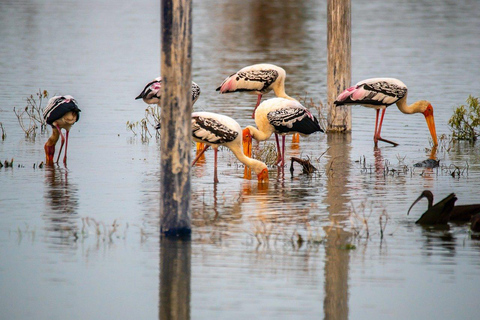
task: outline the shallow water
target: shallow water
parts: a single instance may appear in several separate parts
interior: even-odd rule
[[[125,129],[125,123],[142,119],[146,105],[134,99],[147,82],[159,75],[159,2],[122,3],[107,1],[16,1],[0,3],[0,87],[0,118],[8,137],[0,143],[0,160],[14,158],[14,168],[0,168],[0,319],[157,318],[169,302],[164,294],[176,278],[186,281],[185,304],[178,307],[193,319],[219,318],[378,318],[419,319],[476,318],[477,294],[480,283],[480,242],[471,236],[466,225],[451,225],[447,230],[424,229],[413,223],[426,207],[425,199],[406,216],[409,206],[425,188],[434,192],[436,202],[455,191],[459,204],[480,202],[480,150],[463,142],[447,150],[442,143],[436,155],[442,167],[435,169],[413,168],[413,164],[429,157],[429,134],[422,116],[403,115],[393,106],[386,114],[382,136],[400,143],[396,148],[383,144],[378,151],[373,149],[374,110],[353,107],[353,134],[346,136],[317,134],[301,140],[300,146],[287,145],[287,156],[309,157],[319,170],[314,176],[303,175],[298,165],[290,175],[289,162],[283,174],[272,167],[268,189],[260,188],[254,180],[243,180],[243,169],[228,150],[220,151],[219,184],[213,184],[213,153],[207,152],[205,163],[192,168],[193,241],[172,250],[172,243],[159,243],[159,143],[153,138],[146,142]],[[480,27],[477,15],[480,5],[475,1],[410,1],[377,3],[360,0],[352,2],[352,82],[379,76],[397,77],[409,86],[409,101],[428,99],[434,107],[438,135],[450,133],[447,123],[454,107],[480,91],[476,70],[480,70],[480,45],[476,32]],[[326,102],[326,3],[317,1],[200,1],[193,3],[193,77],[203,90],[194,110],[218,112],[233,117],[243,126],[253,123],[250,116],[257,97],[245,94],[218,95],[214,90],[226,76],[244,66],[264,61],[281,65],[287,70],[287,93]],[[68,167],[35,168],[44,158],[43,146],[48,135],[25,138],[12,109],[24,107],[26,97],[41,88],[53,94],[72,94],[82,108],[81,120],[71,129]],[[362,221],[349,219],[352,211],[368,220],[369,236]],[[381,241],[379,218],[387,224]],[[173,272],[166,268],[176,263],[183,267]],[[461,169],[461,175],[453,178],[454,165]]]

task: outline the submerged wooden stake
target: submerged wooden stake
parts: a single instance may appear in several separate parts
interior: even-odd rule
[[[191,118],[192,107],[191,102],[191,53],[192,49],[191,0],[161,0],[161,42],[162,46],[161,59],[162,92],[161,107],[161,200],[160,204],[161,222],[161,233],[165,236],[177,236],[190,235],[191,231],[190,204],[191,185],[190,180]]]
[[[328,52],[327,59],[327,103],[329,107],[328,119],[328,132],[346,132],[351,131],[352,122],[351,121],[351,106],[343,106],[335,107],[333,104],[338,94],[350,86],[351,78],[351,0],[328,0],[327,9],[327,48]]]

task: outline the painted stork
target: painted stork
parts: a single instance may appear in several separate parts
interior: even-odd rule
[[[335,106],[348,105],[363,105],[363,106],[376,109],[376,118],[374,138],[375,147],[380,140],[391,144],[397,147],[397,143],[381,138],[381,131],[384,115],[387,107],[395,103],[400,111],[405,114],[422,113],[425,117],[434,145],[438,146],[434,118],[432,105],[427,100],[421,100],[407,106],[407,86],[401,81],[394,78],[373,78],[358,82],[355,86],[348,88],[339,95],[334,102]],[[380,122],[378,121],[380,109],[382,112]]]
[[[192,167],[210,145],[214,150],[214,182],[218,183],[217,170],[217,154],[219,145],[227,147],[233,152],[237,159],[249,168],[253,170],[257,175],[259,182],[268,182],[268,170],[266,165],[262,162],[246,156],[243,151],[242,146],[242,130],[239,124],[233,119],[227,116],[208,112],[196,112],[192,114],[192,132],[193,140],[205,144],[205,146],[202,150],[196,157],[192,164]]]
[[[147,84],[143,90],[135,99],[143,99],[144,102],[148,104],[159,104],[161,97],[161,91],[162,81],[161,77],[157,77],[157,78]],[[191,89],[192,95],[192,106],[196,102],[200,94],[200,87],[196,83],[192,81],[192,85]]]
[[[286,94],[285,91],[284,85],[286,77],[286,73],[284,69],[272,64],[257,64],[245,67],[226,78],[216,90],[222,93],[240,92],[244,91],[249,93],[258,95],[257,101],[252,117],[253,119],[255,115],[255,111],[259,105],[263,95],[273,90],[276,96],[287,99],[296,100]]]
[[[43,112],[43,116],[47,124],[52,126],[52,134],[47,141],[44,147],[46,158],[46,165],[52,165],[55,151],[55,146],[60,136],[61,136],[61,144],[56,163],[58,163],[63,146],[65,142],[65,152],[63,162],[66,165],[69,132],[72,125],[79,120],[79,115],[80,111],[74,98],[68,94],[64,96],[54,96],[49,101]],[[65,129],[66,133],[66,139],[61,130],[61,129]]]
[[[284,155],[285,149],[285,135],[290,134],[298,133],[302,135],[309,135],[317,131],[324,132],[320,126],[317,118],[310,113],[308,109],[301,105],[298,101],[281,98],[272,98],[261,103],[256,110],[255,115],[255,122],[258,129],[252,126],[248,126],[243,130],[244,146],[244,152],[251,157],[251,148],[252,138],[261,141],[267,140],[275,132],[278,153],[277,154],[277,164],[281,161],[282,168],[285,163]],[[278,135],[282,135],[282,148],[280,149]]]
[[[143,90],[135,99],[143,99],[144,102],[148,104],[160,104],[162,80],[161,77],[157,77],[152,81],[147,84]],[[198,98],[201,92],[199,85],[192,81],[191,91],[192,93],[192,106],[194,105]],[[197,153],[205,146],[200,143],[197,146]],[[156,130],[160,130],[160,123],[158,123],[155,128]]]

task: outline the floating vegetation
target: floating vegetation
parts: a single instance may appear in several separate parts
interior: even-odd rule
[[[454,139],[461,140],[476,141],[480,133],[480,105],[478,97],[474,97],[470,95],[466,101],[467,105],[461,105],[455,109],[453,114],[448,123],[452,131],[453,137]]]
[[[0,164],[0,168],[5,167],[5,168],[9,168],[9,167],[13,168],[13,163],[14,161],[13,157],[10,161],[6,160],[2,163],[1,161]]]
[[[43,117],[43,106],[42,106],[44,99],[48,99],[48,93],[45,89],[43,91],[39,89],[35,96],[31,94],[26,100],[27,104],[24,109],[18,109],[14,106],[13,110],[17,118],[19,124],[22,129],[27,137],[35,137],[38,126],[40,127],[41,133],[45,132],[47,125],[45,120]]]
[[[4,139],[5,141],[6,135],[7,137],[6,133],[5,128],[4,130],[3,124],[4,123],[0,122],[0,129],[2,134],[1,135],[2,142]]]
[[[468,175],[468,171],[469,167],[468,162],[467,162],[465,167],[459,167],[453,164],[450,164],[452,165],[442,167],[442,171],[450,175],[454,178],[460,178],[461,176]]]
[[[43,160],[40,164],[36,165],[36,163],[33,164],[33,168],[34,170],[37,166],[40,170],[41,169],[44,167],[44,164]]]
[[[318,171],[318,169],[312,165],[309,158],[305,159],[303,159],[295,157],[291,157],[291,162],[290,171],[293,175],[294,169],[294,162],[295,162],[299,163],[302,167],[302,170],[303,174],[311,174],[316,171]]]

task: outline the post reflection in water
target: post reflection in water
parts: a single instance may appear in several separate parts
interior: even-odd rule
[[[57,166],[47,166],[45,169],[45,184],[46,188],[45,197],[47,208],[45,215],[44,215],[47,221],[47,230],[55,232],[55,238],[63,238],[67,239],[71,234],[76,232],[78,228],[77,223],[77,211],[79,206],[78,195],[78,188],[75,184],[69,183],[68,176],[68,169]]]
[[[327,240],[325,250],[326,259],[325,266],[325,282],[324,319],[348,319],[348,282],[349,260],[349,251],[339,248],[346,244],[351,235],[338,225],[349,217],[341,214],[346,211],[346,205],[349,201],[348,192],[348,180],[350,168],[351,133],[343,134],[329,133],[327,137],[327,143],[329,148],[327,154],[329,161],[327,165],[327,194],[324,202],[328,205],[329,217],[333,224],[333,227],[326,228],[326,238]]]
[[[191,280],[191,239],[185,239],[171,238],[162,237],[160,241],[160,291],[159,295],[160,299],[159,306],[159,319],[186,320],[190,319]]]

